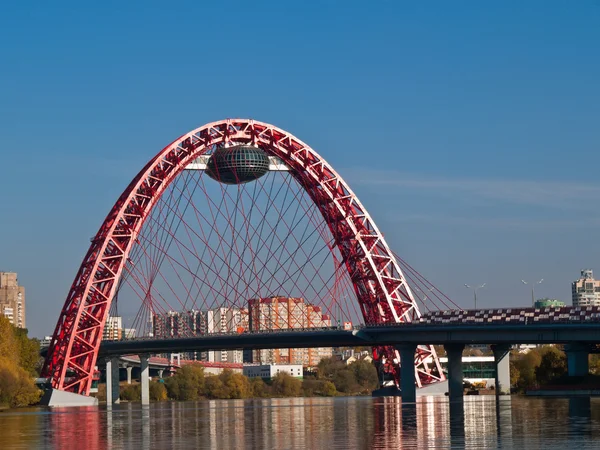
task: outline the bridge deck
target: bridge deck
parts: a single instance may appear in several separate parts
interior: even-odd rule
[[[291,331],[282,331],[265,333],[213,334],[188,338],[164,339],[137,339],[118,341],[103,341],[99,352],[103,356],[139,353],[162,353],[182,351],[197,351],[241,349],[295,348],[394,345],[405,343],[445,345],[453,343],[472,344],[498,344],[502,343],[515,344],[563,344],[577,342],[593,344],[600,343],[600,321],[596,322],[564,323],[546,323],[542,322],[520,323],[454,324],[401,324],[386,326],[370,326],[351,330],[335,329]]]

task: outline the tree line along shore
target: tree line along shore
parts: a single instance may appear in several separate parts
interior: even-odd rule
[[[315,375],[301,379],[293,377],[285,372],[278,373],[273,379],[250,378],[226,368],[220,375],[207,375],[200,364],[189,364],[182,367],[173,375],[162,380],[150,382],[150,400],[155,401],[164,401],[168,400],[191,401],[206,399],[229,399],[299,397],[311,397],[315,396],[330,397],[341,395],[368,395],[378,387],[378,377],[376,369],[370,362],[358,360],[348,365],[331,357],[320,362]],[[141,397],[141,387],[138,383],[129,385],[120,385],[120,400],[139,401]],[[98,395],[100,401],[106,401],[105,385],[100,385]]]

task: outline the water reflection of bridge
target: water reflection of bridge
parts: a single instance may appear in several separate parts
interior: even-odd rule
[[[592,424],[600,422],[600,411],[597,399],[554,399],[534,400],[516,397],[503,397],[499,401],[492,397],[467,397],[463,402],[452,402],[449,408],[447,399],[436,397],[421,397],[415,404],[403,405],[400,398],[314,398],[268,399],[190,402],[171,402],[142,407],[138,404],[123,404],[107,410],[92,407],[73,410],[53,409],[50,414],[8,413],[0,415],[0,425],[4,431],[0,439],[0,447],[31,448],[80,448],[83,441],[87,449],[120,448],[208,448],[217,449],[286,448],[291,449],[380,448],[385,449],[414,448],[542,448],[549,442],[564,442],[564,448],[573,448],[577,442],[589,444],[600,438],[600,428]]]

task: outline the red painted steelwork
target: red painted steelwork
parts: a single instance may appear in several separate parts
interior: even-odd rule
[[[394,322],[409,322],[418,318],[421,314],[398,263],[373,221],[349,187],[327,162],[308,146],[287,132],[268,124],[252,120],[229,119],[208,124],[182,136],[166,147],[147,164],[122,194],[110,212],[93,240],[73,283],[59,318],[49,349],[43,372],[51,380],[52,388],[88,395],[91,384],[104,326],[116,288],[131,249],[153,207],[170,183],[191,163],[216,145],[233,143],[254,145],[279,158],[289,167],[291,175],[297,180],[317,206],[328,226],[343,257],[366,324]],[[443,379],[443,375],[433,347],[420,346],[415,356],[415,377],[418,386]],[[393,362],[393,369],[397,376],[398,353],[390,347],[378,348],[377,356]]]

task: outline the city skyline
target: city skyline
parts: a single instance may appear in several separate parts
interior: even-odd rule
[[[479,307],[506,307],[530,304],[530,289],[520,281],[546,279],[535,294],[569,302],[571,283],[582,268],[600,269],[600,241],[595,239],[600,213],[591,206],[600,194],[600,184],[597,180],[600,102],[598,46],[600,9],[596,3],[582,3],[579,8],[552,2],[461,6],[439,3],[434,7],[387,2],[377,4],[322,2],[318,11],[271,2],[257,9],[241,2],[234,11],[219,5],[188,5],[185,15],[149,1],[143,11],[132,5],[121,5],[116,16],[109,7],[64,3],[58,6],[11,5],[9,14],[0,14],[0,37],[7,43],[2,56],[11,69],[0,74],[0,117],[5,126],[0,139],[0,151],[6,168],[0,177],[0,188],[6,194],[0,225],[0,269],[19,273],[20,283],[27,288],[28,326],[33,336],[50,335],[90,240],[115,201],[134,176],[161,148],[191,128],[226,117],[253,117],[293,132],[327,159],[346,180],[373,217],[392,249],[463,308],[472,304],[472,294],[463,284],[487,284],[478,294]],[[219,50],[242,40],[262,56],[249,57],[243,50],[238,57]],[[198,32],[196,19],[200,15],[218,17],[228,13],[227,29],[218,21],[207,21]],[[177,38],[156,32],[167,23],[179,23]],[[197,53],[212,48],[210,68]],[[197,95],[202,102],[185,101]],[[42,139],[43,145],[24,145]]]

